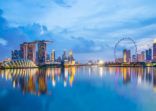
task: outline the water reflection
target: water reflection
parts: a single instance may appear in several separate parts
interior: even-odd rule
[[[55,88],[58,83],[60,84],[64,87],[72,87],[74,81],[75,75],[79,75],[77,77],[85,75],[89,75],[89,77],[97,77],[102,78],[102,81],[104,81],[105,76],[110,75],[113,81],[114,79],[118,81],[120,81],[121,80],[123,85],[134,84],[137,86],[141,86],[149,88],[150,87],[156,91],[156,68],[149,67],[145,68],[132,68],[126,67],[116,68],[96,67],[81,67],[79,68],[75,67],[72,67],[68,68],[54,68],[34,69],[16,69],[0,70],[1,78],[2,79],[6,79],[4,80],[9,81],[11,80],[13,89],[14,88],[19,88],[23,93],[24,94],[29,93],[34,95],[49,94],[51,95],[49,88]]]
[[[136,83],[136,85],[142,85],[144,87],[153,87],[154,91],[156,88],[156,68],[149,67],[145,68],[132,68],[125,67],[121,68],[116,68],[116,73],[115,71],[116,76],[120,74],[121,75],[122,75],[123,80],[123,84],[127,84]]]
[[[48,92],[48,82],[51,81],[52,86],[55,87],[56,83],[60,81],[60,79],[64,81],[64,84],[62,84],[66,87],[68,84],[69,82],[69,86],[72,86],[74,79],[74,78],[76,71],[76,67],[72,67],[68,68],[54,68],[36,69],[14,69],[2,70],[0,71],[1,77],[2,79],[6,79],[6,81],[7,81],[11,80],[13,88],[20,88],[22,90],[23,94],[28,93],[35,94],[33,95],[47,94],[51,94],[51,92]]]

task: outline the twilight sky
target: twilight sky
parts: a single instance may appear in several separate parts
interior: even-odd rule
[[[90,59],[95,59],[114,60],[113,52],[115,44],[118,40],[124,37],[129,37],[136,41],[137,46],[139,51],[144,50],[152,46],[153,41],[156,37],[156,0],[93,0],[0,0],[0,60],[10,56],[11,50],[19,48],[19,44],[25,41],[42,40],[53,40],[54,43],[48,45],[48,52],[50,53],[52,49],[56,49],[57,56],[61,54],[63,50],[67,50],[72,49],[77,60],[83,61]],[[128,47],[126,45],[133,46],[126,42],[127,43],[121,43],[119,47]],[[120,48],[119,49],[118,49],[121,54]]]

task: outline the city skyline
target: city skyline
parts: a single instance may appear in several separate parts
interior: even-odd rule
[[[0,0],[0,111],[84,111],[155,111],[156,107],[156,10],[156,0],[72,0]]]
[[[50,52],[47,51],[48,48],[47,43],[53,43],[53,41],[45,40],[34,40],[36,41],[26,42],[20,43],[20,48],[14,49],[11,51],[11,55],[7,57],[4,59],[2,60],[4,61],[8,59],[17,60],[23,59],[24,60],[30,60],[35,63],[37,64],[40,63],[48,61],[46,60],[51,60],[51,62],[59,62],[63,60],[70,60],[67,56],[66,58],[66,51],[68,51],[64,49],[63,51],[62,59],[61,56],[62,55],[58,55],[58,53],[56,57],[55,49],[49,49],[52,51]],[[136,45],[135,41],[130,38],[122,38],[117,42],[115,46],[116,47],[118,46],[121,41],[127,40],[129,40],[124,43],[126,44],[125,45],[128,44],[130,48],[128,49],[127,50],[124,46],[123,53],[120,54],[123,55],[117,58],[114,56],[113,60],[109,61],[109,60],[98,59],[98,58],[93,59],[89,59],[81,63],[85,63],[91,61],[93,62],[94,61],[95,63],[100,60],[107,62],[121,62],[125,63],[136,62],[156,62],[156,39],[153,40],[153,42],[152,47],[150,47],[147,49],[139,50],[138,52],[138,46]],[[69,49],[69,58],[73,53],[72,49]],[[134,43],[133,43],[129,45],[129,43],[128,41],[134,41]],[[115,48],[114,47],[115,54],[117,50],[116,48]],[[121,45],[122,46],[124,45],[122,42]],[[132,44],[134,49],[130,49],[132,48]],[[71,57],[73,58],[72,60],[74,60],[73,56]],[[82,62],[78,60],[77,62]],[[119,48],[121,51],[121,47]],[[134,52],[134,54],[131,53]],[[61,60],[59,61],[60,58]],[[136,51],[133,51],[134,50]]]
[[[61,58],[61,55],[56,56],[55,49],[51,49],[51,51],[49,54],[47,51],[48,46],[46,45],[49,43],[53,43],[53,41],[45,40],[38,40],[30,42],[25,42],[21,44],[20,45],[20,49],[18,50],[19,49],[12,50],[11,54],[11,58],[9,59],[15,60],[29,60],[35,63],[36,64],[45,63],[50,61],[53,65],[56,62],[65,62],[66,60],[71,62],[71,64],[74,59],[74,63],[75,65],[75,60],[74,58],[72,49],[70,49],[68,55],[66,54],[66,50],[63,51],[62,56]],[[152,48],[146,49],[142,51],[141,52],[137,51],[137,46],[134,41],[134,45],[136,48],[135,47],[136,52],[131,49],[123,49],[123,55],[120,57],[115,57],[114,60],[115,61],[106,61],[100,60],[96,58],[98,60],[89,60],[86,62],[92,62],[94,61],[95,63],[99,61],[108,62],[126,63],[135,62],[156,62],[156,42],[155,39]],[[131,38],[124,38],[120,40],[119,41],[116,45],[116,47],[117,47],[122,40],[128,40],[133,41]],[[114,49],[115,52],[113,53],[116,53],[116,48]],[[131,52],[135,52],[134,54]],[[114,55],[116,56],[116,54]],[[8,59],[10,58],[6,58]]]
[[[74,53],[75,58],[80,61],[88,60],[93,59],[114,60],[113,52],[115,43],[120,39],[124,37],[129,37],[136,41],[139,50],[143,50],[148,49],[153,46],[153,41],[156,36],[155,26],[156,28],[155,14],[155,1],[151,0],[147,2],[146,0],[141,1],[129,0],[125,2],[121,0],[115,5],[113,0],[107,1],[103,0],[91,1],[89,5],[87,0],[48,0],[43,2],[39,1],[38,2],[34,1],[27,0],[21,1],[16,0],[13,2],[9,0],[6,2],[4,1],[0,1],[0,49],[1,47],[0,54],[1,52],[0,59],[1,61],[5,58],[9,57],[11,51],[18,48],[18,44],[26,41],[30,42],[36,40],[52,40],[55,42],[49,46],[48,52],[51,53],[51,49],[55,49],[57,55],[55,56],[61,55],[64,49],[68,50],[72,49]]]
[[[22,61],[29,62],[27,61],[32,62],[35,64],[39,66],[42,66],[47,64],[56,65],[58,64],[75,65],[75,61],[74,57],[73,52],[72,50],[68,50],[70,51],[68,52],[67,53],[65,49],[62,53],[63,54],[56,57],[55,54],[56,56],[56,54],[54,49],[51,49],[51,53],[49,53],[47,52],[48,44],[54,43],[52,42],[54,41],[44,40],[35,40],[37,41],[28,42],[24,42],[19,45],[20,47],[20,48],[12,50],[11,54],[11,58],[8,58],[3,60],[5,64],[5,61],[10,62],[11,62],[11,61],[15,63],[15,64],[18,63],[17,65],[20,65],[20,62],[24,62]],[[9,64],[7,65],[10,65],[15,66],[11,63]]]

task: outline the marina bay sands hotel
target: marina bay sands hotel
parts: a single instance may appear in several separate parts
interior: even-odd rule
[[[16,50],[12,51],[12,60],[20,60],[18,59],[30,60],[37,64],[44,63],[45,63],[47,56],[47,43],[52,43],[52,41],[40,40],[42,41],[27,42],[23,42],[25,43],[20,44],[20,50]]]

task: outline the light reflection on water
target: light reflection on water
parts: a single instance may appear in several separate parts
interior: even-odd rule
[[[53,87],[55,87],[56,86],[58,82],[62,81],[62,84],[65,88],[68,84],[71,88],[72,87],[75,75],[76,73],[79,77],[79,75],[83,77],[84,75],[87,76],[88,74],[89,78],[91,76],[97,78],[101,78],[107,75],[113,75],[112,79],[113,78],[121,80],[119,79],[123,78],[122,79],[123,84],[129,84],[133,82],[136,82],[136,85],[143,85],[146,87],[153,87],[153,91],[154,90],[156,89],[156,69],[154,68],[146,67],[148,68],[132,68],[126,67],[122,68],[109,68],[99,67],[93,66],[95,67],[83,67],[79,68],[75,67],[63,68],[54,68],[34,69],[14,69],[0,70],[0,78],[6,80],[6,82],[10,80],[12,81],[12,86],[13,88],[17,88],[20,87],[23,93],[23,94],[27,92],[28,92],[35,95],[38,94],[46,94],[48,90],[47,87],[50,85]],[[51,84],[48,84],[47,83],[47,82],[51,82]]]
[[[156,102],[156,68],[149,67],[145,68],[133,68],[125,67],[117,68],[97,67],[80,67],[58,68],[54,68],[32,69],[14,69],[0,70],[0,106],[0,110],[5,108],[1,104],[4,101],[1,101],[4,95],[10,98],[7,94],[8,93],[11,95],[17,92],[16,96],[22,100],[26,98],[33,99],[34,107],[38,105],[36,103],[38,99],[34,100],[35,96],[39,97],[44,94],[44,98],[40,98],[41,105],[47,98],[51,98],[50,100],[48,99],[49,102],[44,104],[52,104],[48,106],[50,111],[51,109],[56,110],[62,110],[66,109],[71,110],[82,110],[87,111],[102,110],[100,111],[107,110],[113,111],[116,110],[124,111],[125,109],[129,111],[154,111],[156,107],[155,108]],[[19,109],[24,111],[24,107],[18,105],[15,107],[20,107]],[[65,102],[64,96],[69,103],[62,104],[62,102]],[[88,106],[81,106],[83,102],[88,104]],[[71,109],[65,105],[69,105],[74,104]],[[116,104],[116,107],[109,107],[113,104]],[[59,104],[62,105],[62,109],[58,108]],[[43,108],[38,111],[45,111],[45,108],[41,107]],[[30,111],[33,107],[28,107]],[[55,97],[60,99],[53,100]],[[11,109],[7,111],[16,111]],[[149,101],[153,99],[151,104]],[[6,102],[11,101],[6,99]],[[95,103],[100,102],[98,105]],[[54,103],[56,106],[58,107],[54,107]],[[21,94],[24,96],[19,96]],[[10,103],[11,108],[12,103]]]
[[[74,78],[76,71],[76,67],[72,67],[70,68],[54,68],[36,69],[13,69],[1,70],[0,75],[1,73],[1,78],[6,80],[7,81],[11,80],[12,82],[12,87],[15,88],[20,88],[23,93],[24,94],[28,92],[29,93],[36,95],[44,94],[48,94],[48,85],[52,85],[54,88],[57,83],[55,82],[63,81],[64,88],[65,87],[67,87],[67,81],[69,85],[72,86]],[[46,84],[49,82],[51,82],[50,84]]]

